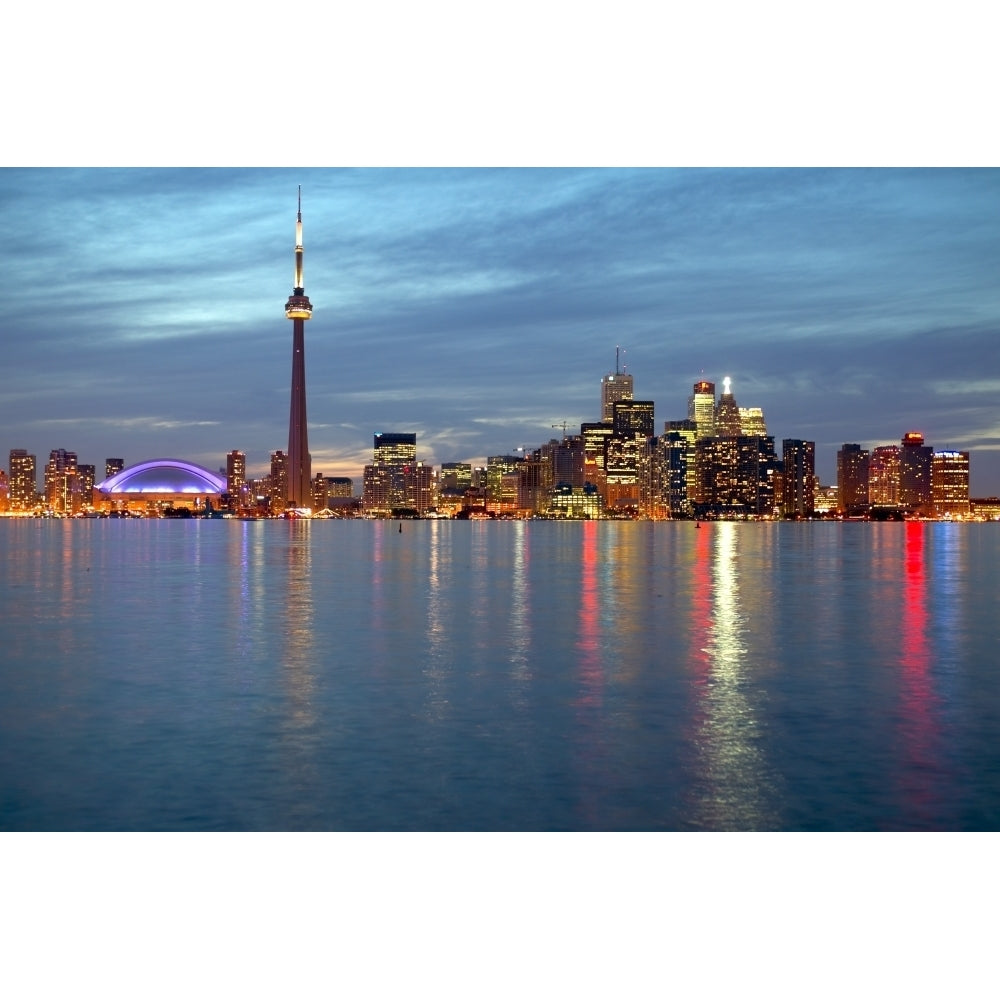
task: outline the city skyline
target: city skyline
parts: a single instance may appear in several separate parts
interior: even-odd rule
[[[278,310],[287,293],[288,204],[301,183],[310,219],[310,288],[318,307],[310,324],[309,427],[313,472],[360,479],[373,432],[416,432],[424,461],[484,463],[487,456],[532,446],[600,416],[602,376],[614,370],[616,348],[640,398],[656,400],[656,422],[684,418],[693,381],[731,379],[738,404],[762,408],[772,436],[814,440],[820,481],[835,482],[836,452],[847,441],[872,449],[918,430],[936,448],[972,451],[972,495],[1000,494],[1000,421],[991,349],[1000,317],[1000,248],[992,232],[1000,197],[1000,172],[993,170],[485,169],[437,170],[18,170],[0,172],[6,227],[1,239],[4,326],[9,330],[8,381],[0,403],[6,450],[19,447],[41,457],[65,447],[95,465],[122,453],[128,465],[155,457],[179,457],[215,470],[233,448],[246,452],[248,474],[261,474],[286,438],[288,328]]]

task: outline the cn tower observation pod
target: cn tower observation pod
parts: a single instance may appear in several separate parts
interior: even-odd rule
[[[225,492],[227,485],[224,478],[194,463],[173,459],[156,459],[132,465],[99,483],[95,488],[105,495],[138,494],[186,494],[211,495]]]

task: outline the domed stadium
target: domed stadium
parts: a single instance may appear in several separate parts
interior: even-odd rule
[[[226,490],[226,479],[194,463],[173,459],[157,459],[139,463],[126,468],[96,485],[95,489],[109,502],[140,501],[145,505],[159,503],[188,506],[201,506],[206,499],[215,499]]]

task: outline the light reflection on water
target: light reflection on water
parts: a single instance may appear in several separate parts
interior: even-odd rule
[[[779,815],[772,805],[774,779],[765,756],[751,684],[751,671],[747,659],[747,625],[743,611],[738,556],[739,526],[728,521],[701,528],[696,559],[705,561],[697,572],[698,587],[704,591],[694,604],[700,616],[698,634],[703,643],[698,659],[703,669],[695,675],[694,690],[698,705],[697,728],[693,734],[698,775],[692,812],[693,825],[705,829],[763,829],[780,827]]]
[[[993,525],[493,523],[395,522],[58,522],[0,521],[6,558],[0,591],[0,825],[4,829],[991,829],[1000,822],[1000,687],[994,667],[1000,636],[994,602],[1000,564],[1000,531]]]

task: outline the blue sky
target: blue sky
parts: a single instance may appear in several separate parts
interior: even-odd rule
[[[315,309],[306,331],[309,433],[314,472],[358,476],[378,431],[414,431],[425,462],[473,461],[557,437],[552,425],[598,419],[600,377],[613,368],[618,344],[639,397],[655,400],[657,422],[684,417],[693,381],[730,375],[738,404],[763,407],[770,434],[815,440],[822,482],[832,482],[840,443],[887,444],[916,429],[936,448],[971,449],[973,494],[1000,493],[1000,282],[1000,171],[992,169],[616,169],[291,169],[12,169],[0,170],[0,309],[7,377],[0,401],[1,450],[25,446],[43,464],[52,448],[67,448],[102,470],[105,458],[180,457],[217,469],[231,448],[245,450],[251,471],[264,471],[271,450],[286,447],[292,330],[282,311],[292,285],[296,187],[302,184],[306,289]]]

